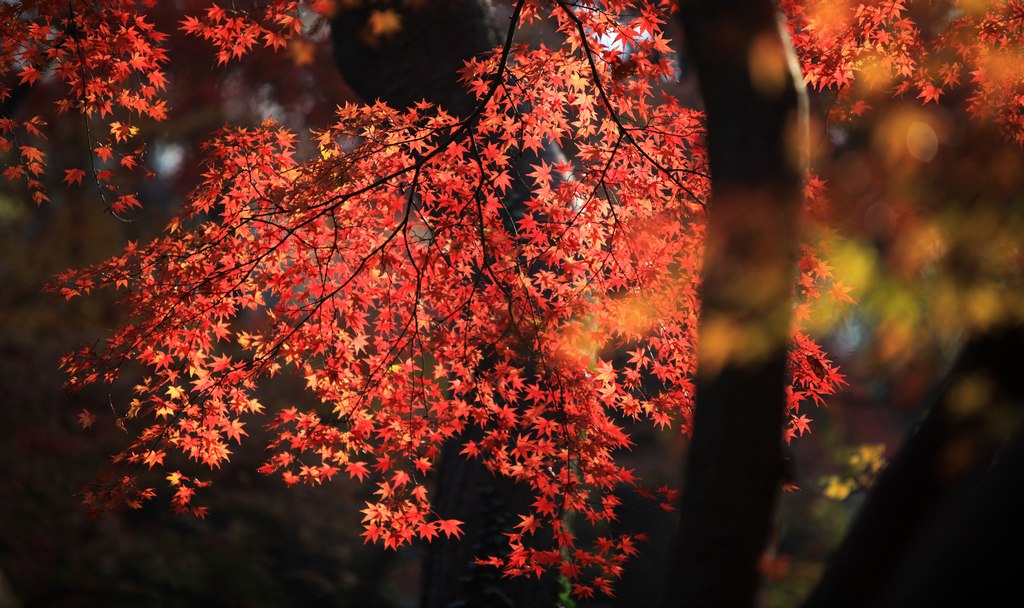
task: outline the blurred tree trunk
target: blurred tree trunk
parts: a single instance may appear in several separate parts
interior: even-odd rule
[[[674,565],[666,606],[753,606],[759,587],[759,560],[769,540],[782,469],[781,441],[784,418],[787,351],[798,245],[798,216],[801,208],[806,139],[805,94],[790,44],[771,0],[690,0],[681,6],[687,53],[697,74],[707,118],[709,164],[712,186],[703,278],[701,331],[693,436],[690,444]]]
[[[340,8],[331,26],[336,62],[346,82],[368,103],[378,99],[396,108],[405,108],[425,99],[456,115],[466,117],[476,109],[476,102],[458,81],[458,72],[466,61],[505,43],[489,0],[436,0],[415,5],[396,1],[370,4],[352,9]],[[504,578],[498,569],[476,565],[474,558],[503,553],[508,548],[506,533],[517,520],[516,515],[527,512],[532,498],[527,490],[508,479],[494,476],[479,460],[468,460],[458,453],[473,431],[467,431],[465,436],[451,440],[444,448],[438,464],[437,486],[432,497],[435,508],[443,517],[465,521],[462,540],[436,540],[426,545],[421,595],[422,608],[554,606],[557,595],[557,579],[550,574],[540,578]],[[522,154],[516,160],[513,186],[506,205],[515,216],[530,193],[530,184],[523,178],[542,157],[549,162],[559,160],[560,152],[551,146],[538,154]],[[374,35],[369,24],[372,11],[392,11],[399,16],[400,28],[388,34]]]
[[[995,599],[1017,595],[1015,577],[1024,563],[1020,548],[1024,537],[1024,431],[1021,426],[1024,407],[1024,328],[1007,326],[973,337],[930,401],[928,413],[880,477],[834,555],[823,578],[806,603],[807,608],[857,606],[996,605]]]
[[[21,604],[16,597],[10,584],[1,570],[0,573],[0,608],[21,608]]]

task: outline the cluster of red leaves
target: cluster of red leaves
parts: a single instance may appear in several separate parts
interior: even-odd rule
[[[968,99],[969,111],[978,116],[994,120],[1003,127],[1004,131],[1018,143],[1024,145],[1024,54],[1021,49],[1021,42],[1024,38],[1024,1],[1009,0],[1004,2],[985,3],[973,6],[953,21],[937,42],[952,51],[941,68],[944,87],[958,86],[969,75],[970,91]]]
[[[872,0],[868,1],[784,0],[781,4],[788,17],[794,43],[800,56],[806,83],[820,90],[833,89],[847,95],[855,79],[870,89],[898,95],[912,94],[923,103],[938,102],[943,95],[951,94],[966,101],[966,109],[975,116],[997,122],[1013,140],[1024,144],[1024,56],[1020,46],[1024,33],[1024,3],[1019,0],[938,1],[930,0]],[[863,95],[846,97],[835,113],[836,117],[862,114],[869,106]]]
[[[0,42],[0,102],[5,104],[31,87],[42,85],[59,92],[53,107],[41,107],[38,114],[16,119],[6,113],[0,116],[0,153],[8,157],[1,174],[10,182],[25,182],[37,204],[48,200],[46,181],[46,124],[69,113],[81,114],[89,153],[89,168],[60,168],[62,181],[69,186],[93,181],[107,207],[117,215],[141,205],[133,191],[137,180],[124,179],[127,172],[137,172],[142,178],[153,175],[143,165],[146,147],[142,140],[152,122],[166,120],[168,113],[167,89],[181,83],[172,83],[167,45],[171,34],[157,27],[175,23],[181,31],[213,42],[220,65],[259,46],[280,50],[303,28],[299,3],[293,0],[231,2],[229,9],[209,0],[194,0],[172,3],[149,0],[21,0],[0,4],[0,19],[4,34]],[[324,1],[309,3],[309,10],[326,10]]]
[[[287,484],[320,484],[340,473],[376,484],[376,499],[364,508],[365,538],[394,548],[418,539],[460,535],[459,523],[433,511],[425,484],[444,443],[460,437],[462,453],[531,489],[535,501],[509,535],[509,553],[480,558],[514,576],[555,568],[573,582],[577,596],[608,592],[641,537],[607,531],[619,505],[614,489],[631,485],[670,508],[677,495],[667,488],[651,493],[614,456],[631,445],[623,418],[690,431],[707,180],[701,114],[657,93],[658,82],[673,76],[670,48],[662,31],[669,5],[605,2],[600,10],[577,4],[517,4],[524,18],[552,18],[567,40],[560,50],[509,45],[499,54],[469,63],[463,76],[480,101],[479,112],[461,120],[426,104],[402,112],[379,105],[340,107],[334,124],[316,134],[320,157],[302,161],[295,157],[295,135],[270,121],[258,128],[222,130],[206,146],[206,173],[182,212],[161,238],[92,267],[60,275],[57,288],[68,299],[102,287],[118,290],[129,318],[109,339],[64,359],[73,387],[115,380],[126,362],[135,362],[147,370],[126,417],[149,422],[117,460],[142,468],[168,468],[174,510],[205,514],[191,499],[203,482],[179,471],[190,462],[218,468],[246,434],[246,422],[263,420],[274,433],[263,473],[279,473]],[[799,405],[832,393],[842,380],[814,340],[799,332],[793,341],[790,436],[808,429]],[[254,396],[260,382],[279,373],[300,374],[321,407],[266,409]],[[572,146],[573,161],[536,163],[528,173],[531,193],[520,209],[506,206],[519,154],[552,144]],[[87,499],[98,509],[124,500],[134,504],[153,495],[129,476],[91,490]],[[816,299],[831,280],[827,265],[808,247],[798,295],[802,302]],[[581,545],[567,526],[570,517],[595,527],[597,541]],[[205,26],[186,20],[186,28],[200,34],[232,17],[207,10]],[[221,62],[246,50],[213,37]]]
[[[146,424],[118,458],[129,470],[87,492],[90,505],[139,504],[155,495],[135,469],[165,469],[174,511],[205,514],[192,497],[208,483],[192,470],[224,464],[252,422],[273,430],[265,473],[280,474],[287,484],[320,484],[340,474],[376,485],[376,498],[364,508],[365,538],[391,547],[461,533],[460,523],[433,511],[425,484],[444,443],[459,437],[461,453],[532,489],[534,503],[509,533],[509,552],[480,559],[516,576],[554,568],[573,582],[578,597],[607,592],[641,537],[607,531],[619,505],[613,489],[627,485],[669,508],[677,496],[672,489],[647,490],[615,457],[631,444],[623,419],[690,431],[707,184],[701,114],[660,96],[659,83],[675,76],[664,28],[671,8],[667,2],[530,2],[518,3],[520,20],[550,19],[565,37],[561,49],[515,46],[467,65],[463,76],[481,104],[474,116],[460,120],[426,104],[407,110],[347,105],[315,136],[320,154],[310,161],[296,156],[296,135],[275,124],[219,132],[207,145],[203,180],[163,237],[97,265],[60,276],[58,289],[68,298],[106,287],[119,291],[129,318],[111,337],[64,360],[73,386],[113,381],[128,362],[146,369],[125,419]],[[0,101],[49,79],[65,88],[52,113],[17,119],[0,115],[0,148],[8,180],[25,180],[37,202],[44,201],[46,121],[69,112],[84,116],[94,165],[90,178],[116,194],[115,177],[140,165],[139,131],[167,114],[168,35],[155,27],[154,0],[25,0],[0,4]],[[849,94],[848,112],[864,112],[868,98],[852,94],[853,84],[930,103],[956,96],[972,114],[999,122],[1009,136],[1024,144],[1024,1],[984,2],[785,0],[783,4],[809,86]],[[849,302],[847,290],[834,279],[817,243],[802,250],[790,371],[788,440],[808,431],[805,403],[818,403],[843,383],[834,365],[803,328],[815,301]],[[258,46],[281,48],[300,32],[303,7],[324,11],[327,2],[252,1],[245,12],[198,1],[176,4],[180,29],[213,43],[215,63],[226,64]],[[299,374],[320,407],[265,407],[255,396],[259,383],[279,373]],[[507,206],[519,155],[554,144],[572,151],[571,161],[534,163],[526,178],[532,190],[520,209]],[[566,523],[593,525],[595,541],[581,544]],[[110,207],[119,212],[139,204],[133,193],[118,194]],[[68,185],[85,182],[84,169],[59,168]],[[824,188],[811,178],[807,197],[815,205]]]
[[[188,34],[198,36],[211,42],[216,48],[217,64],[224,64],[233,59],[239,59],[259,44],[274,49],[284,49],[289,41],[302,32],[302,21],[299,14],[299,2],[295,0],[273,0],[252,11],[243,11],[236,8],[225,8],[213,3],[199,16],[186,16],[182,23],[182,29]]]
[[[161,120],[166,117],[166,101],[159,96],[167,84],[163,68],[169,57],[161,46],[167,34],[156,30],[145,12],[155,4],[154,0],[106,0],[95,2],[44,0],[0,4],[0,19],[5,33],[0,42],[0,102],[6,102],[18,87],[30,87],[45,79],[57,79],[66,86],[66,94],[56,102],[57,115],[74,112],[84,114],[91,148],[100,162],[111,168],[93,171],[97,184],[104,183],[113,191],[114,167],[131,170],[138,167],[142,150],[126,146],[139,129],[131,124],[142,118]],[[37,204],[48,199],[42,179],[45,168],[45,154],[38,143],[46,138],[42,129],[46,121],[42,114],[19,121],[5,115],[0,118],[0,154],[17,149],[19,162],[8,163],[2,174],[10,181],[25,180]],[[124,194],[110,205],[115,212],[139,205],[133,194]],[[85,173],[81,168],[65,169],[64,181],[68,184],[81,183]],[[92,119],[100,121],[95,127],[89,127]]]
[[[801,67],[807,84],[820,90],[828,88],[843,89],[852,83],[857,72],[872,68],[866,77],[911,79],[917,75],[922,52],[919,33],[913,21],[906,17],[906,0],[883,0],[863,2],[812,0],[784,0],[781,5],[788,18],[794,45],[801,59]]]

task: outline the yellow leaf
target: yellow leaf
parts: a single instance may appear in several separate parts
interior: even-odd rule
[[[371,35],[375,37],[380,36],[387,36],[395,33],[402,29],[401,20],[401,16],[395,11],[390,8],[385,10],[376,10],[372,11],[368,21],[368,25]]]
[[[825,496],[831,499],[839,501],[843,500],[848,497],[854,488],[854,482],[851,480],[845,480],[841,479],[837,476],[831,476],[827,478],[827,484],[824,492]]]

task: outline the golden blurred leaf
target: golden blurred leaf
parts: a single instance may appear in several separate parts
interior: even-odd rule
[[[372,11],[368,20],[368,25],[371,35],[375,37],[393,35],[402,29],[401,16],[395,11],[390,9]]]

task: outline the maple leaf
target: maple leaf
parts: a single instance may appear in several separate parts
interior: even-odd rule
[[[143,462],[151,469],[155,466],[163,464],[163,461],[166,455],[165,451],[159,450],[148,450],[143,456]]]
[[[435,538],[439,537],[437,522],[423,522],[417,529],[418,535],[423,539],[429,541]]]
[[[462,522],[452,519],[447,520],[437,520],[436,524],[439,531],[444,533],[447,539],[454,535],[457,538],[462,535],[462,529],[461,531]]]
[[[416,468],[420,473],[425,475],[432,468],[432,464],[430,460],[426,458],[417,458],[414,464]]]
[[[933,101],[937,103],[940,96],[943,92],[941,88],[937,87],[930,83],[927,83],[921,86],[921,92],[916,96],[926,104]]]
[[[544,515],[554,515],[556,512],[556,505],[546,497],[541,496],[533,504],[534,507],[539,514]]]
[[[350,341],[350,345],[354,352],[359,353],[365,351],[366,347],[368,344],[368,336],[364,334],[358,334]]]
[[[399,470],[395,472],[392,478],[392,486],[396,488],[402,487],[410,482],[410,478],[408,474],[404,471]]]
[[[90,411],[86,409],[82,409],[79,413],[77,417],[78,424],[84,429],[92,426],[96,420],[96,416]]]
[[[791,420],[792,427],[799,436],[809,431],[809,423],[812,421],[805,415],[801,415]]]
[[[37,69],[30,65],[25,65],[20,72],[19,84],[23,84],[32,85],[39,81],[41,77],[40,73]]]
[[[181,29],[188,34],[200,34],[205,28],[199,19],[193,16],[186,16],[181,22]]]
[[[362,482],[369,474],[369,470],[366,466],[366,462],[350,462],[345,465],[346,472],[353,478],[357,478]]]
[[[104,162],[107,162],[111,160],[113,156],[113,149],[109,146],[100,146],[95,149],[95,152],[100,160]]]
[[[45,154],[38,148],[30,146],[21,146],[19,149],[22,159],[27,163],[43,163],[45,160]]]
[[[574,584],[572,587],[572,595],[581,599],[593,599],[595,591],[591,586],[580,584]]]
[[[85,171],[77,168],[65,169],[64,183],[70,186],[73,184],[81,185],[83,179],[85,175]]]
[[[532,514],[527,516],[519,515],[522,521],[514,527],[521,528],[524,533],[533,533],[538,529],[539,523]]]

